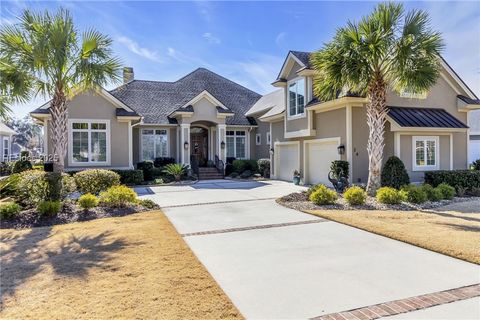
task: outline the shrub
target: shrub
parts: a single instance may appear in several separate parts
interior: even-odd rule
[[[456,193],[455,191],[455,188],[446,183],[441,183],[435,188],[437,189],[442,193],[443,197],[443,199],[452,200]]]
[[[226,157],[226,164],[233,164],[233,161],[237,159],[234,157]]]
[[[344,197],[347,202],[351,205],[363,205],[365,202],[367,198],[367,194],[361,187],[355,186],[353,186],[349,188],[344,192]]]
[[[342,176],[348,179],[349,177],[349,163],[348,161],[340,160],[334,160],[336,161],[332,161],[330,168],[331,171],[333,171],[333,174],[336,179],[338,179]]]
[[[59,201],[42,201],[38,203],[37,210],[40,214],[42,216],[52,217],[56,216],[61,209],[62,205],[63,204]]]
[[[20,173],[32,169],[32,165],[29,159],[29,152],[27,151],[22,151],[19,160],[15,162],[12,171],[12,173]]]
[[[183,174],[184,175],[186,172],[187,168],[185,165],[177,163],[173,163],[175,164],[170,164],[166,165],[163,171],[165,173],[174,177],[175,181],[180,181]]]
[[[426,193],[428,201],[438,201],[442,199],[443,199],[443,195],[441,191],[437,188],[433,188],[431,185],[427,184],[423,184],[422,187],[423,191]]]
[[[421,186],[411,185],[406,185],[408,186],[403,186],[401,190],[405,196],[407,202],[414,203],[418,204],[426,202],[428,198],[427,194]]]
[[[236,172],[240,174],[247,170],[249,170],[253,172],[253,173],[257,173],[258,171],[258,165],[256,160],[234,160],[232,166],[233,164],[233,172]]]
[[[169,157],[156,157],[154,161],[154,167],[163,167],[169,164],[175,163],[175,158]]]
[[[244,179],[246,179],[252,176],[252,172],[250,170],[246,170],[240,174],[240,177]]]
[[[133,170],[111,170],[119,174],[120,178],[120,183],[124,184],[137,185],[143,183],[144,179],[144,174],[142,170],[135,170],[131,169]]]
[[[155,202],[149,199],[138,199],[137,203],[142,206],[148,209],[158,209],[159,207]]]
[[[480,197],[480,188],[478,188],[474,187],[470,193],[471,193],[471,195],[476,197]]]
[[[259,159],[257,162],[257,164],[259,172],[263,177],[268,178],[270,177],[270,159]]]
[[[8,219],[15,216],[16,215],[21,211],[21,206],[16,203],[10,202],[11,203],[7,203],[0,205],[0,219]]]
[[[318,205],[334,204],[337,199],[337,193],[334,191],[328,188],[324,185],[318,185],[317,189],[309,196],[309,200]]]
[[[108,190],[101,192],[100,197],[100,202],[104,205],[108,207],[116,208],[120,208],[124,207],[128,204],[136,202],[137,194],[133,190],[126,186],[122,185],[112,186]]]
[[[457,191],[459,187],[465,188],[466,190],[470,191],[474,188],[480,188],[480,171],[472,170],[454,170],[450,171],[444,170],[446,171],[429,171],[425,172],[424,177],[425,182],[435,187],[441,184],[442,182],[454,187]]]
[[[48,191],[48,183],[45,179],[45,172],[36,170],[28,170],[30,171],[25,171],[19,174],[19,179],[16,188],[14,196],[18,198],[22,203],[28,206],[32,206],[38,203],[47,199]]]
[[[230,176],[232,178],[236,178],[240,175],[237,174],[239,173],[234,172],[230,173],[229,177]]]
[[[94,195],[90,193],[89,193],[82,195],[78,200],[78,205],[82,208],[86,210],[93,208],[97,206],[99,202],[98,198]]]
[[[399,190],[402,186],[410,184],[410,180],[404,164],[401,159],[395,156],[390,156],[386,162],[382,170],[381,177],[381,185],[395,188]]]
[[[376,194],[376,198],[379,203],[388,204],[398,204],[405,200],[404,195],[398,190],[394,188],[390,187],[382,187],[378,189]]]
[[[311,185],[307,190],[306,193],[308,197],[320,187],[324,185],[322,184]]]
[[[120,178],[119,174],[109,170],[99,169],[87,169],[89,170],[80,171],[74,176],[77,187],[80,192],[85,194],[86,193],[98,194],[103,191],[104,191],[113,186],[120,184]]]
[[[144,181],[152,181],[154,178],[152,174],[153,173],[154,165],[153,161],[152,161],[146,160],[148,161],[145,161],[137,163],[137,169],[143,171],[144,179]]]
[[[2,198],[8,196],[14,196],[18,187],[18,185],[20,178],[20,174],[13,174],[1,180],[0,181],[0,198]]]
[[[472,171],[473,170],[480,171],[480,159],[479,159],[475,161],[471,164]]]
[[[238,175],[238,173],[233,171],[233,165],[229,163],[228,162],[225,166],[225,175],[230,176],[231,176],[232,173],[234,173]]]

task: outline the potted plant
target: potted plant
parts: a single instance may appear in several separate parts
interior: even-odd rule
[[[293,182],[295,185],[299,185],[301,176],[301,173],[297,170],[296,169],[293,173]]]

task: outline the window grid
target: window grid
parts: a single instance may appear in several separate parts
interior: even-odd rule
[[[86,121],[76,121],[71,123],[72,133],[72,154],[71,158],[73,163],[107,163],[107,122],[99,121],[94,121],[90,122]]]
[[[414,143],[414,169],[418,170],[433,169],[438,169],[438,147],[439,141],[437,137],[413,137]]]
[[[141,141],[142,151],[142,160],[153,160],[159,157],[168,157],[168,139],[167,130],[163,129],[142,129]]]
[[[304,113],[305,99],[305,78],[301,78],[293,81],[288,85],[289,105],[289,115],[292,116],[300,115]]]
[[[246,132],[238,130],[236,131],[232,130],[228,130],[226,133],[227,155],[227,157],[234,157],[238,159],[242,159],[246,158]]]

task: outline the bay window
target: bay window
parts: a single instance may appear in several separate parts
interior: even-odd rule
[[[413,152],[413,169],[417,171],[428,170],[434,170],[439,169],[439,137],[430,137],[414,136],[412,140]]]
[[[93,163],[95,164],[100,163],[107,164],[109,160],[108,154],[109,146],[109,121],[87,120],[70,120],[70,130],[71,134],[70,138],[71,150],[70,162],[74,164],[86,164]]]
[[[168,157],[168,143],[167,130],[163,129],[141,129],[141,140],[142,156],[142,160],[153,160],[159,157]]]
[[[292,81],[288,83],[288,95],[289,115],[294,116],[304,114],[305,100],[305,78],[299,78],[299,79]]]
[[[230,130],[232,131],[226,131],[226,141],[227,153],[227,157],[233,157],[237,159],[246,159],[246,131],[236,131]]]

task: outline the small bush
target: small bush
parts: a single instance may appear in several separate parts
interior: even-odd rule
[[[316,184],[318,185],[313,185],[311,186],[307,189],[306,193],[308,197],[320,187],[324,185],[322,184]]]
[[[172,163],[174,164],[170,164],[166,165],[163,171],[166,174],[174,177],[175,181],[180,181],[182,177],[186,172],[187,171],[187,167],[185,165],[178,163]]]
[[[10,202],[12,203],[7,203],[0,205],[0,219],[8,219],[13,217],[18,214],[21,210],[21,206],[16,203]]]
[[[258,165],[256,160],[234,160],[232,166],[233,164],[233,172],[236,172],[240,174],[247,170],[252,171],[250,172],[257,173],[258,171]]]
[[[90,169],[81,171],[75,174],[74,178],[79,191],[84,194],[87,193],[98,194],[103,191],[104,191],[113,186],[120,184],[120,175],[114,172],[109,170],[99,169]]]
[[[401,191],[403,192],[408,202],[418,204],[426,202],[428,198],[427,194],[421,186],[412,185],[408,185],[403,187],[402,187]]]
[[[119,174],[120,178],[120,183],[130,185],[137,185],[143,183],[144,179],[144,174],[142,170],[111,170]]]
[[[238,173],[233,171],[233,165],[229,163],[228,162],[225,166],[225,175],[227,176],[231,176],[232,173],[234,173],[238,175]]]
[[[422,187],[423,191],[426,193],[427,197],[428,200],[431,201],[435,202],[443,199],[443,195],[441,191],[437,188],[433,188],[431,185],[427,184],[423,184]]]
[[[36,170],[28,170],[30,171],[25,171],[19,174],[19,180],[17,184],[14,197],[15,196],[19,201],[28,206],[32,206],[38,203],[47,199],[48,191],[48,183],[45,179],[45,172]]]
[[[41,216],[52,217],[56,216],[60,211],[63,204],[59,201],[42,201],[38,203],[37,210],[39,212]]]
[[[240,174],[240,176],[242,179],[246,179],[252,176],[252,172],[250,170],[246,170]]]
[[[233,164],[233,161],[237,159],[234,157],[226,157],[226,164]]]
[[[353,186],[349,188],[344,192],[344,197],[347,202],[351,205],[364,205],[367,198],[367,194],[361,187],[355,186]]]
[[[388,204],[399,204],[403,201],[405,200],[404,195],[398,190],[394,188],[390,187],[382,187],[378,189],[376,194],[376,198],[379,203]]]
[[[160,168],[172,163],[175,163],[175,158],[169,157],[157,157],[159,158],[155,158],[154,163],[154,167]]]
[[[460,187],[464,188],[470,192],[473,188],[480,188],[480,171],[474,170],[459,170],[443,171],[439,171],[429,171],[425,172],[424,177],[425,182],[435,187],[441,184],[441,183],[445,183],[453,187],[457,190]]]
[[[334,178],[338,179],[342,176],[348,179],[349,177],[349,163],[348,161],[340,160],[336,160],[331,162],[330,170],[334,172],[333,173]]]
[[[445,183],[441,183],[436,187],[442,194],[444,199],[450,200],[453,199],[456,193],[455,190],[455,188]]]
[[[100,194],[100,202],[105,206],[115,208],[122,208],[129,204],[136,202],[137,194],[133,190],[126,186],[122,185],[113,186]]]
[[[328,188],[324,185],[318,185],[317,189],[309,196],[309,200],[316,204],[317,205],[321,205],[334,204],[338,197],[336,192]]]
[[[32,170],[32,165],[29,159],[29,152],[27,151],[22,151],[20,157],[20,159],[14,163],[12,171],[12,173],[20,173],[25,171]]]
[[[479,159],[475,161],[471,164],[472,171],[473,170],[480,171],[480,159]]]
[[[386,162],[382,170],[381,177],[381,185],[384,186],[400,189],[402,186],[410,184],[410,180],[404,164],[401,159],[395,156],[391,156]]]
[[[137,169],[143,171],[144,179],[144,181],[150,181],[154,180],[154,178],[152,174],[153,173],[154,165],[153,161],[146,160],[148,161],[145,161],[137,163]]]
[[[93,208],[97,206],[98,206],[99,201],[97,197],[94,195],[90,193],[89,193],[82,195],[78,200],[78,205],[82,208],[86,210]]]
[[[476,197],[480,197],[480,188],[476,188],[474,187],[470,193],[471,195]]]
[[[259,172],[263,177],[268,178],[270,177],[270,159],[259,159],[257,162]]]
[[[138,204],[146,208],[151,210],[156,209],[160,208],[159,207],[155,202],[149,199],[138,199]]]

